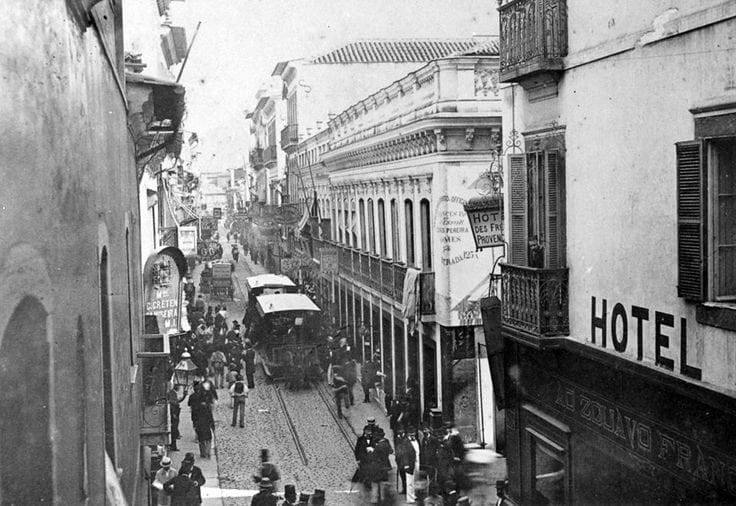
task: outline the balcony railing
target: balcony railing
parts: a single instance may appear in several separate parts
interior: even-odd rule
[[[250,151],[250,162],[253,167],[257,168],[263,165],[264,161],[263,160],[263,148],[256,148]]]
[[[406,276],[407,268],[405,265],[398,264],[394,264],[394,272],[393,295],[394,299],[400,302],[403,301],[403,295],[404,281]]]
[[[500,25],[500,82],[516,82],[526,77],[545,72],[558,72],[562,70],[562,59],[567,53],[567,13],[566,0],[509,0],[499,7]]]
[[[263,158],[263,163],[268,163],[277,161],[277,145],[272,145],[267,147],[264,151]]]
[[[281,130],[280,139],[280,143],[282,150],[286,151],[288,147],[295,146],[298,142],[298,126],[295,124],[290,124],[285,127]]]
[[[370,255],[370,269],[369,286],[379,291],[381,287],[381,260],[379,256]]]
[[[389,298],[393,297],[393,281],[394,271],[393,266],[391,260],[387,259],[381,259],[381,293]]]
[[[370,275],[370,258],[368,252],[360,252],[360,264],[361,274],[360,278],[362,283],[367,286],[370,286],[371,282]]]
[[[541,269],[505,264],[501,264],[502,288],[502,323],[504,327],[518,330],[537,338],[569,335],[569,312],[568,269]]]
[[[324,240],[314,241],[314,245],[333,247],[338,250],[339,273],[379,292],[383,295],[401,303],[403,298],[403,287],[407,269],[405,265],[361,251],[333,241]],[[434,314],[434,273],[423,273],[419,290],[426,294],[422,314]]]

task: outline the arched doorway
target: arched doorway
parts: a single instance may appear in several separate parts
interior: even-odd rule
[[[47,311],[35,297],[24,297],[16,307],[3,333],[0,345],[0,383],[5,386],[0,390],[0,485],[2,504],[51,504],[53,499],[52,446],[49,433],[50,419],[50,406],[49,349],[47,341]]]

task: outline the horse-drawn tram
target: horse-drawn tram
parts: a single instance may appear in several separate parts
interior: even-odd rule
[[[257,313],[255,325],[255,334],[258,338],[257,348],[267,376],[272,380],[284,380],[288,386],[298,387],[320,379],[322,370],[320,362],[320,309],[308,296],[298,293],[280,293],[255,296],[255,308]]]

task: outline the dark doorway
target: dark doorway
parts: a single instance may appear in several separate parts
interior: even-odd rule
[[[3,414],[0,418],[0,480],[3,504],[51,504],[53,499],[53,453],[49,434],[50,430],[49,353],[46,332],[47,313],[39,301],[31,297],[26,297],[18,304],[4,332],[0,349],[0,380],[5,387],[0,391],[0,408]],[[33,374],[28,371],[29,359],[33,362]]]

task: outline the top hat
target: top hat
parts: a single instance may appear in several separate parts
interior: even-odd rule
[[[297,496],[296,493],[295,485],[290,484],[286,484],[284,488],[284,495],[285,499],[286,499],[293,502],[296,501]]]

